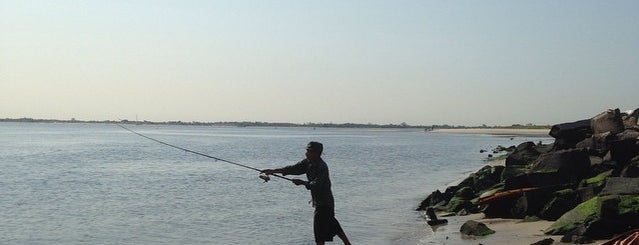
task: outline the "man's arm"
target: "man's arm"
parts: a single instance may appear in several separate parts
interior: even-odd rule
[[[269,175],[276,174],[280,174],[282,173],[282,169],[281,168],[277,169],[264,169],[259,172]]]
[[[296,164],[280,168],[272,169],[264,169],[259,172],[269,175],[275,174],[292,175],[298,175],[306,173],[307,165],[306,161],[302,160]]]

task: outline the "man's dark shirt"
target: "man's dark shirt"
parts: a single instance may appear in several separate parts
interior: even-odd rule
[[[310,190],[314,207],[334,207],[334,201],[331,189],[331,184],[327,164],[320,158],[314,162],[305,159],[293,165],[282,168],[282,175],[295,175],[306,174],[308,181],[306,188]]]

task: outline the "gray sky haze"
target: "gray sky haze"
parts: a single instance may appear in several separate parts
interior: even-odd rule
[[[155,121],[238,121],[358,123],[429,125],[436,124],[467,125],[553,124],[589,118],[609,108],[637,109],[639,102],[639,1],[267,1],[0,1],[0,118],[31,118],[97,120],[135,119]]]

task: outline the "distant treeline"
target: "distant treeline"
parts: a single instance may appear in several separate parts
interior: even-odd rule
[[[194,121],[190,122],[177,121],[155,122],[151,121],[109,120],[96,121],[92,120],[88,121],[72,119],[68,120],[50,119],[19,118],[17,119],[6,118],[0,120],[0,122],[16,122],[39,123],[114,123],[129,124],[152,125],[182,125],[205,126],[245,127],[308,127],[341,128],[403,128],[424,129],[427,131],[437,129],[452,129],[475,128],[504,128],[527,129],[549,129],[551,125],[536,125],[528,124],[524,125],[516,124],[509,126],[489,126],[485,125],[479,126],[458,126],[445,124],[443,125],[432,125],[428,126],[420,125],[408,125],[407,123],[393,124],[374,124],[370,123],[366,124],[350,123],[305,123],[301,124],[295,123],[252,122],[247,121],[239,122],[198,122]]]

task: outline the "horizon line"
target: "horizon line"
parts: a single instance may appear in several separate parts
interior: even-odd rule
[[[180,120],[161,121],[135,120],[122,119],[114,120],[78,120],[74,118],[68,119],[46,119],[23,117],[21,118],[8,118],[0,119],[0,122],[34,122],[87,123],[118,123],[159,125],[163,124],[168,125],[189,125],[212,126],[237,126],[241,127],[254,126],[285,126],[298,127],[302,126],[315,127],[370,127],[378,128],[380,127],[395,128],[428,128],[432,129],[437,128],[550,128],[551,125],[522,124],[502,125],[495,125],[489,126],[485,124],[473,126],[461,125],[440,124],[424,125],[411,125],[404,122],[398,124],[390,123],[385,124],[369,123],[331,123],[321,122],[317,123],[311,122],[303,123],[281,122],[251,121],[219,121],[215,122],[191,121],[188,122]]]

